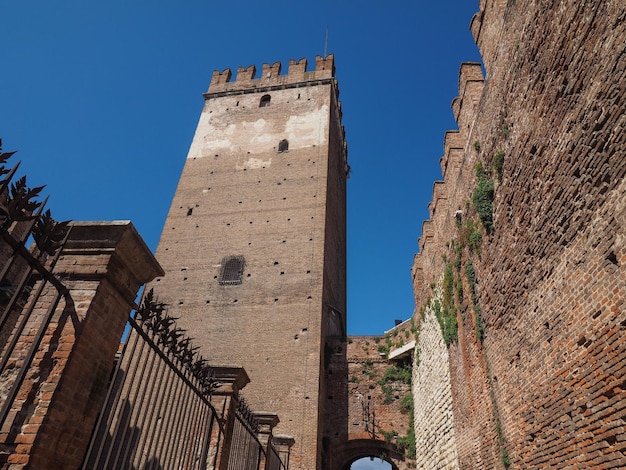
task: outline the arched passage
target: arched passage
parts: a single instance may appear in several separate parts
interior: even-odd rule
[[[398,451],[395,445],[381,440],[365,439],[350,440],[333,448],[332,454],[332,464],[331,468],[334,470],[350,470],[351,465],[357,460],[367,456],[379,457],[391,464],[393,470],[398,470],[397,462],[404,461],[404,454]]]
[[[350,470],[391,470],[392,466],[389,462],[379,459],[381,458],[370,456],[372,457],[364,457],[357,460],[351,464]]]

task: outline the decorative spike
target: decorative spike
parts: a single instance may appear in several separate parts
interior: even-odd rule
[[[69,221],[57,222],[51,216],[50,210],[46,210],[37,220],[33,228],[33,236],[37,245],[41,252],[53,256],[60,247],[67,234]]]
[[[9,158],[17,152],[14,151],[12,152],[1,152],[0,155],[0,176],[2,176],[9,173],[10,171],[11,170],[5,168],[5,165]]]
[[[42,203],[31,200],[38,196],[45,186],[29,188],[26,183],[26,177],[24,176],[11,185],[10,196],[7,207],[8,219],[5,224],[9,224],[14,221],[25,221],[30,220],[35,217],[33,213]]]

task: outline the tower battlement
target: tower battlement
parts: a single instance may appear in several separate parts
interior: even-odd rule
[[[287,74],[280,75],[282,65],[279,61],[272,64],[263,64],[260,76],[256,77],[257,70],[255,64],[247,67],[238,67],[235,80],[231,81],[232,73],[229,68],[222,71],[214,70],[208,91],[206,95],[218,94],[226,92],[232,92],[276,86],[287,86],[297,83],[307,82],[333,78],[335,70],[333,53],[325,57],[317,56],[315,62],[315,70],[307,72],[307,59],[303,58],[297,61],[292,59],[289,61]]]

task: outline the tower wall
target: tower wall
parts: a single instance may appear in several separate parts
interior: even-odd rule
[[[277,412],[281,420],[274,433],[292,435],[296,442],[292,449],[291,468],[314,469],[320,466],[324,385],[324,338],[345,334],[345,199],[346,153],[336,84],[333,74],[333,58],[324,59],[318,58],[315,71],[306,73],[306,61],[291,62],[288,75],[279,76],[280,64],[264,65],[261,78],[255,78],[255,67],[240,68],[236,80],[231,82],[231,71],[215,72],[167,220],[156,254],[167,275],[155,283],[155,292],[188,332],[210,363],[243,365],[251,380],[245,395],[253,408]],[[221,284],[225,257],[244,257],[241,283]]]

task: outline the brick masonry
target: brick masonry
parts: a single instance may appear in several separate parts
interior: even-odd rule
[[[0,443],[3,453],[2,468],[63,469],[80,468],[107,386],[122,333],[139,287],[156,276],[162,274],[160,267],[130,222],[111,223],[73,223],[68,240],[55,267],[55,274],[62,278],[68,289],[67,295],[60,300],[26,377],[12,405],[10,419],[0,434]],[[19,341],[13,360],[19,363],[32,343],[47,309],[54,307],[55,289],[48,286],[36,301],[35,308]],[[4,387],[6,378],[2,377],[0,384]]]
[[[463,64],[459,79],[459,96],[452,105],[459,129],[446,133],[442,161],[443,181],[434,184],[430,221],[425,221],[412,273],[418,310],[434,295],[432,286],[439,286],[447,264],[459,254],[459,268],[454,280],[462,285],[462,299],[455,295],[458,338],[448,347],[458,463],[463,468],[621,468],[626,466],[624,427],[626,420],[626,179],[626,143],[624,105],[626,101],[626,11],[619,1],[514,1],[482,0],[470,27],[479,46],[488,78],[484,81],[480,64]],[[471,197],[479,182],[475,165],[482,163],[483,177],[494,181],[493,230],[490,234],[480,222]],[[504,154],[501,178],[492,167],[495,154]],[[476,273],[473,289],[465,273],[470,260]],[[469,234],[479,231],[481,241],[469,243]]]
[[[349,434],[351,439],[367,438],[384,439],[381,430],[388,432],[395,431],[401,436],[407,435],[409,421],[408,410],[401,407],[402,400],[410,391],[410,384],[404,383],[400,380],[391,380],[381,385],[381,380],[389,369],[401,365],[388,361],[385,356],[378,351],[378,346],[384,342],[384,337],[366,336],[349,337],[348,344],[348,401],[350,413]],[[382,389],[382,385],[387,385],[391,391],[386,394]]]

